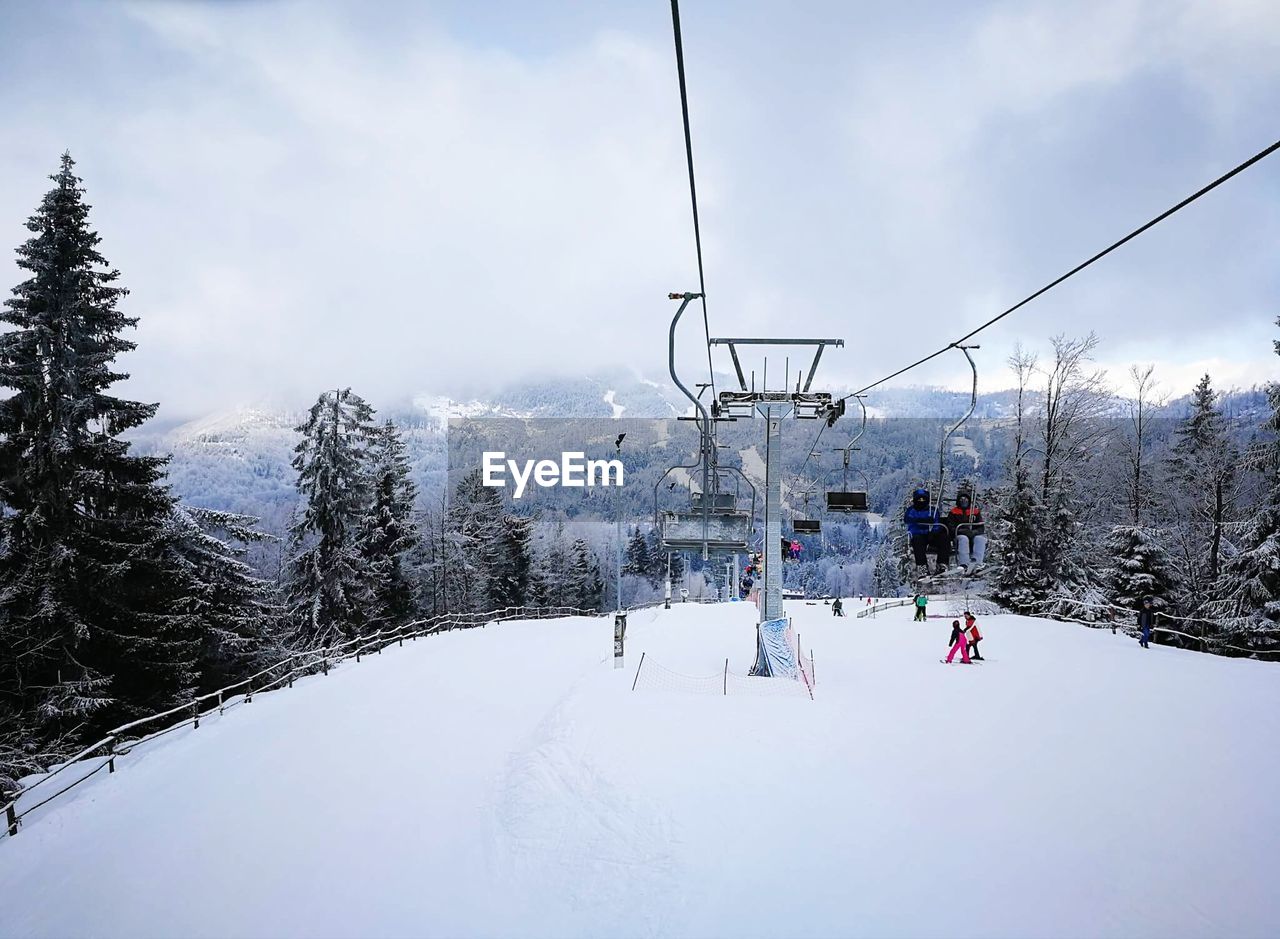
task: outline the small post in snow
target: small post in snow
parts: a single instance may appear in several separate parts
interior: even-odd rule
[[[632,691],[634,691],[638,682],[638,677],[642,668],[646,653],[642,652],[642,657],[637,669],[636,675],[633,680],[633,684]]]
[[[614,668],[622,668],[624,664],[624,645],[627,616],[626,612],[616,612],[614,623]]]

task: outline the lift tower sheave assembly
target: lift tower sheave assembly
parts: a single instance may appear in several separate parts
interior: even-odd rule
[[[764,539],[763,547],[764,583],[759,610],[760,623],[781,618],[784,614],[782,598],[782,521],[781,517],[782,449],[782,421],[789,417],[804,420],[823,419],[833,423],[843,412],[843,401],[834,400],[831,393],[813,390],[813,381],[824,350],[829,346],[844,347],[843,339],[817,338],[710,338],[710,345],[728,347],[735,369],[739,388],[720,391],[714,417],[723,420],[751,418],[758,414],[766,419],[765,460],[766,473]],[[793,387],[788,366],[782,389],[770,389],[765,378],[757,389],[753,370],[750,385],[743,370],[738,349],[745,346],[812,348],[813,356],[807,368],[798,370]]]

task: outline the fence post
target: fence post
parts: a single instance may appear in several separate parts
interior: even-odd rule
[[[6,820],[8,827],[8,832],[10,836],[14,836],[18,833],[19,821],[16,812],[14,803],[10,802],[6,807]]]
[[[217,693],[219,713],[221,714],[224,713],[224,704],[223,691],[219,690]]]
[[[357,646],[355,657],[356,662],[359,663],[361,659],[361,650]]]
[[[115,742],[114,738],[110,738],[108,742],[108,765],[109,773],[115,773],[115,761],[114,746]]]
[[[322,660],[322,667],[323,673],[326,677],[329,672],[329,665],[327,653]]]
[[[729,661],[726,657],[723,679],[723,696],[727,696],[727,676]]]
[[[251,703],[253,694],[252,684],[250,681],[246,686],[247,688],[245,700],[245,703]]]
[[[199,715],[200,717],[199,706],[199,702],[193,702],[193,714],[194,720],[193,729],[198,729],[200,725]]]

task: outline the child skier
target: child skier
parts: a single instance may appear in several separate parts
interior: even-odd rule
[[[965,611],[964,615],[965,623],[965,630],[968,640],[967,645],[973,659],[982,662],[983,658],[978,649],[978,643],[983,638],[977,625],[975,616],[969,611]]]
[[[843,606],[841,598],[836,597],[832,605],[832,612],[833,616],[840,617],[844,616]]]
[[[914,598],[915,610],[914,621],[927,621],[927,595],[919,594]]]
[[[951,663],[957,652],[961,653],[963,664],[971,664],[965,632],[961,627],[959,620],[953,620],[950,642],[951,648],[945,660],[947,664]]]

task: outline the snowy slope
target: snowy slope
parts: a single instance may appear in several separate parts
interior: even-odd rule
[[[907,610],[833,621],[826,606],[794,602],[789,612],[816,661],[817,698],[732,696],[674,690],[630,690],[640,653],[666,669],[697,677],[747,669],[753,648],[753,609],[744,604],[633,613],[626,670],[613,670],[607,619],[510,624],[427,639],[301,683],[136,752],[30,821],[19,836],[0,844],[0,935],[321,935],[556,936],[1003,935],[1264,936],[1280,933],[1280,835],[1279,666],[1158,648],[1143,652],[1130,639],[1071,625],[1001,616],[984,622],[986,664],[941,666],[949,620],[912,624]]]

